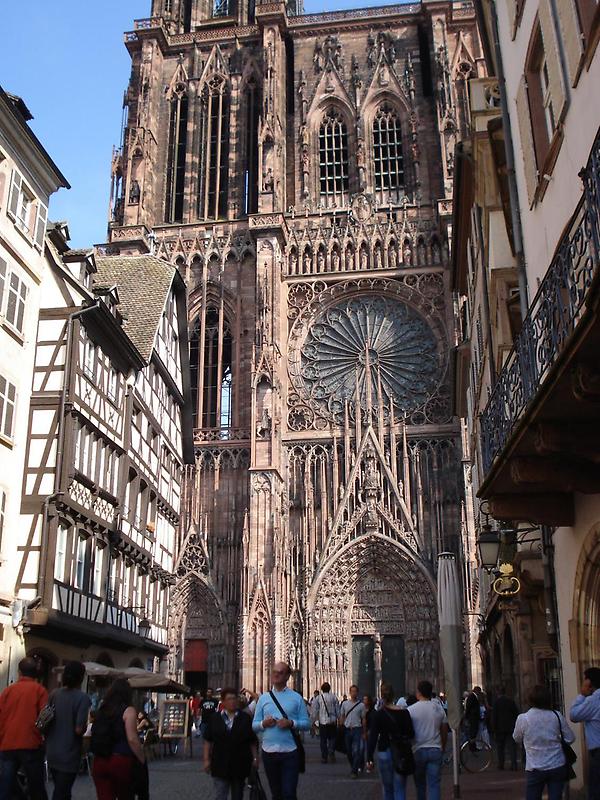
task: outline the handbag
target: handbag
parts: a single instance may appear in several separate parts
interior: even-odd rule
[[[347,754],[346,740],[345,733],[347,729],[343,726],[339,726],[336,731],[335,750],[343,754]]]
[[[560,717],[556,711],[553,711],[557,718],[559,726],[561,745],[566,762],[566,766],[567,780],[571,780],[575,778],[576,774],[573,768],[573,764],[577,761],[577,755],[571,745],[565,741],[563,734]]]
[[[54,703],[54,698],[52,694],[45,705],[40,711],[35,723],[35,727],[43,736],[47,736],[51,729],[55,720],[56,711]]]
[[[391,759],[395,772],[404,776],[413,774],[416,767],[410,739],[397,733],[396,730],[396,721],[386,708],[383,709],[393,724],[393,729],[389,733]]]
[[[299,772],[304,774],[306,766],[306,758],[304,746],[299,734],[294,728],[290,730],[297,748]],[[281,713],[283,718],[290,719],[271,690],[269,693],[273,701]]]
[[[249,796],[249,800],[267,800],[267,796],[260,779],[258,770],[254,766],[248,779],[248,786],[250,790]]]

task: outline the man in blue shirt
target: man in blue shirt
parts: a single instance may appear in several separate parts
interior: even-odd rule
[[[262,733],[262,757],[273,800],[295,800],[299,775],[299,755],[294,732],[305,731],[311,727],[304,700],[301,695],[286,686],[291,674],[290,666],[283,662],[277,662],[272,669],[272,690],[261,695],[257,703],[253,723],[254,732]]]
[[[600,800],[600,668],[593,667],[585,670],[581,693],[577,697],[571,707],[570,718],[572,722],[583,722],[589,755],[588,782],[588,800]]]

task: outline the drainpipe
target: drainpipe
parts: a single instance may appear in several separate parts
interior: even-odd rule
[[[528,293],[528,286],[519,201],[515,172],[515,161],[510,117],[509,112],[503,63],[499,37],[497,12],[495,0],[490,0],[493,41],[493,45],[497,68],[497,75],[501,107],[501,115],[504,134],[504,144],[509,195],[511,219],[513,231],[513,240],[517,264],[520,308],[523,321],[527,315],[529,306]]]
[[[42,521],[39,568],[38,592],[44,604],[46,590],[48,582],[46,564],[48,545],[49,505],[64,493],[60,488],[62,479],[62,472],[64,456],[64,447],[65,427],[64,423],[66,407],[69,400],[69,386],[71,374],[71,366],[73,347],[73,324],[74,320],[97,308],[100,300],[96,299],[93,304],[70,314],[67,323],[67,337],[65,355],[65,371],[59,409],[57,451],[53,494],[45,498],[42,508]]]

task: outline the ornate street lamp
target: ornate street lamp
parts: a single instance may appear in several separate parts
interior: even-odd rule
[[[500,551],[501,543],[500,537],[497,531],[494,531],[487,520],[481,529],[476,542],[479,554],[479,561],[483,569],[491,573],[497,566]]]

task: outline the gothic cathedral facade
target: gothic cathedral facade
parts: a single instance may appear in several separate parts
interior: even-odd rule
[[[184,499],[182,541],[171,605],[170,669],[197,688],[233,683],[255,691],[267,687],[270,663],[276,658],[290,661],[296,687],[306,694],[327,679],[340,692],[353,682],[372,692],[383,677],[404,692],[419,679],[439,677],[435,572],[439,551],[459,552],[464,511],[460,428],[453,414],[450,388],[455,329],[449,270],[454,145],[467,124],[468,80],[482,73],[482,57],[472,3],[444,0],[305,15],[295,0],[247,4],[238,0],[153,0],[151,16],[124,37],[132,59],[121,148],[114,151],[108,253],[152,252],[176,264],[188,287],[195,455]]]

